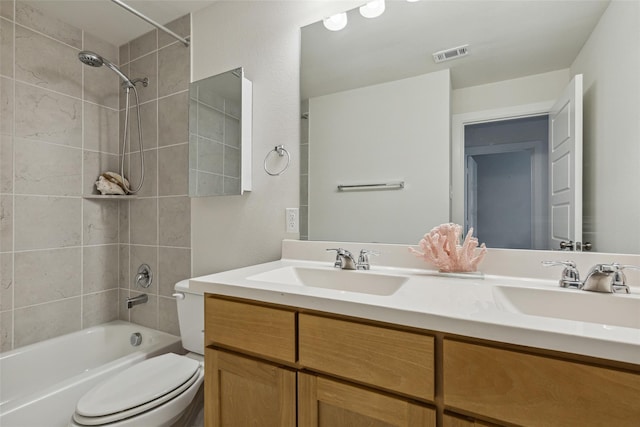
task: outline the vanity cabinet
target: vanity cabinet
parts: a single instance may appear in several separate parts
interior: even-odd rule
[[[427,427],[446,427],[485,427],[507,425],[534,426],[595,426],[638,427],[640,420],[640,366],[428,331],[302,309],[207,294],[205,304],[205,421],[207,426],[352,427],[366,426]]]
[[[328,378],[302,372],[298,374],[298,426],[311,427],[360,427],[383,426],[412,427],[436,427],[435,410],[410,401]]]
[[[330,317],[297,309],[208,295],[205,300],[205,421],[207,427],[230,426],[296,426],[357,427],[361,426],[436,427],[436,411],[426,403],[434,401],[434,338],[428,335],[356,321]]]
[[[261,361],[214,349],[207,348],[205,352],[205,417],[207,425],[212,427],[233,426],[289,427],[296,427],[296,372],[292,370]]]
[[[471,413],[514,424],[526,426],[614,426],[619,427],[640,425],[640,374],[574,361],[449,339],[444,339],[443,349],[444,403],[447,408]]]

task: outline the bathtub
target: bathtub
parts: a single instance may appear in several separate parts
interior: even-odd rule
[[[181,342],[179,337],[123,321],[114,321],[0,354],[0,427],[48,427],[67,426],[79,398],[99,382],[126,368],[153,356],[168,352],[182,352]],[[143,336],[140,346],[133,346],[130,342],[131,335],[137,331]]]

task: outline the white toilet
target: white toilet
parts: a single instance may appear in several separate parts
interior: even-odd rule
[[[190,290],[188,280],[184,280],[175,285],[179,324],[183,347],[191,353],[184,355],[169,353],[154,357],[133,366],[117,374],[93,388],[79,400],[69,426],[75,427],[98,426],[118,427],[133,426],[139,427],[144,426],[162,427],[173,425],[186,411],[201,387],[204,376],[204,295]]]

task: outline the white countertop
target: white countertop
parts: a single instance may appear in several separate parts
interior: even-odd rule
[[[284,259],[272,262],[190,279],[190,286],[194,291],[224,295],[333,313],[489,340],[590,356],[640,365],[640,327],[624,327],[605,324],[531,315],[511,311],[500,301],[499,292],[506,287],[530,288],[577,295],[591,294],[589,301],[599,303],[594,298],[626,298],[640,300],[640,294],[634,293],[629,295],[599,294],[559,288],[556,280],[532,279],[487,275],[483,278],[470,278],[444,277],[430,270],[379,266],[373,265],[369,272],[349,271],[344,274],[387,274],[403,276],[407,281],[394,293],[384,296],[299,285],[256,280],[251,277],[285,267],[302,267],[333,270],[332,264],[325,261],[311,261],[296,259]],[[630,324],[640,325],[640,310],[634,314],[639,319],[631,319]],[[573,296],[561,295],[561,304],[572,301]],[[576,304],[587,300],[576,299]]]

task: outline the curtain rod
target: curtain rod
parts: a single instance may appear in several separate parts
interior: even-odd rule
[[[182,43],[187,47],[189,46],[190,42],[189,40],[180,36],[174,32],[164,26],[149,18],[145,15],[130,6],[126,4],[120,0],[110,0],[114,3],[118,5],[142,19],[159,29],[165,32],[173,37]]]

